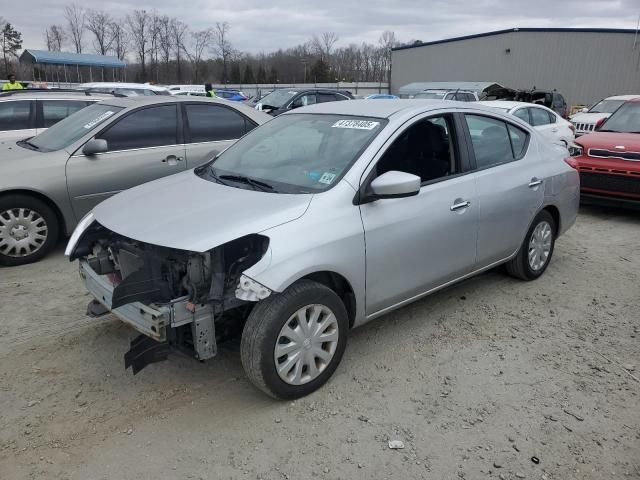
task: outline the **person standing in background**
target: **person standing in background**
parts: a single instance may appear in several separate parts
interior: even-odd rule
[[[20,83],[16,81],[16,77],[15,74],[11,73],[8,76],[8,82],[3,85],[2,91],[17,90],[24,89],[24,87]]]

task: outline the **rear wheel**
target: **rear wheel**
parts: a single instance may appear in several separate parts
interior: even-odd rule
[[[59,229],[57,217],[51,208],[39,199],[26,195],[19,195],[15,194],[0,198],[0,265],[15,266],[35,262],[47,254],[55,245],[58,238]]]
[[[555,237],[557,229],[556,223],[552,215],[547,211],[543,209],[535,218],[516,256],[505,265],[508,273],[513,276],[525,280],[532,280],[536,279],[542,275],[546,269],[551,259],[555,243]]]
[[[308,280],[300,280],[281,294],[274,294],[256,305],[246,322],[241,341],[241,356],[243,365],[248,377],[254,385],[273,397],[284,399],[298,398],[306,395],[321,387],[331,376],[341,360],[346,345],[349,321],[346,308],[337,294],[324,285]]]

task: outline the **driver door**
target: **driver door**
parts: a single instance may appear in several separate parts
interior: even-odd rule
[[[177,173],[186,169],[185,148],[179,133],[181,124],[176,104],[156,105],[137,110],[118,119],[95,136],[98,139],[106,139],[108,146],[108,152],[89,156],[83,154],[81,149],[68,159],[66,169],[68,191],[76,217],[81,218],[96,205],[105,199],[121,191],[158,178]]]
[[[445,114],[421,118],[403,127],[389,140],[387,148],[375,161],[375,165],[363,178],[363,188],[379,175],[392,170],[408,172],[421,177],[422,187],[418,195],[405,198],[377,200],[360,206],[366,244],[366,312],[368,316],[382,313],[387,309],[409,300],[470,272],[475,265],[478,212],[474,174],[468,174],[468,156],[455,127],[456,122],[452,114]]]

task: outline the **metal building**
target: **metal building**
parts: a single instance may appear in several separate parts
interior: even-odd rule
[[[590,104],[604,97],[617,94],[640,94],[640,36],[636,30],[587,28],[516,28],[399,47],[392,50],[391,92],[396,94],[401,86],[414,82],[449,81],[497,82],[507,87],[518,89],[555,89],[564,95],[569,105]]]

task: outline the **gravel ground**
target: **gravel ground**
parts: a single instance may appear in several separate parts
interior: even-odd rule
[[[65,261],[61,248],[39,264],[0,270],[0,479],[266,479],[484,479],[579,479],[640,478],[640,255],[638,251],[640,213],[584,207],[574,228],[558,240],[552,264],[541,279],[532,283],[516,282],[497,269],[455,286],[352,331],[344,358],[332,380],[320,391],[296,402],[275,402],[254,389],[243,376],[237,341],[223,345],[217,359],[202,364],[176,354],[134,376],[123,368],[123,355],[135,333],[111,316],[95,321],[83,316],[89,298],[77,277],[76,266]],[[388,440],[402,440],[404,449],[390,450]]]

